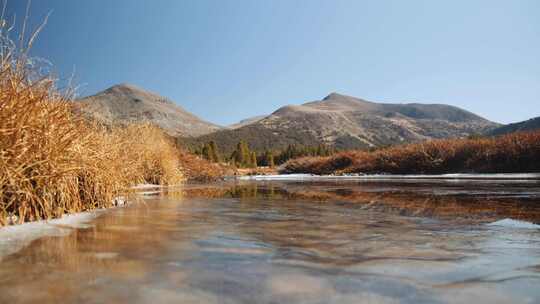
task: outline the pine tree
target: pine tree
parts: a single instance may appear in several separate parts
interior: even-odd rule
[[[256,152],[251,152],[250,166],[250,167],[255,168],[257,167],[257,157]]]
[[[211,160],[210,148],[209,145],[205,144],[202,149],[202,157],[207,160]]]
[[[235,166],[237,166],[238,162],[238,152],[239,151],[235,150],[231,153],[230,158],[230,162]]]
[[[210,141],[209,145],[210,151],[210,155],[211,161],[216,162],[220,162],[221,157],[217,146],[215,142],[214,141]]]
[[[236,153],[232,153],[234,154],[234,158],[238,166],[245,167],[247,167],[251,165],[251,154],[249,148],[247,144],[244,140],[241,140],[237,145]]]
[[[243,162],[243,156],[241,151],[242,149],[242,142],[240,141],[237,145],[237,147],[235,151],[234,151],[232,156],[230,157],[234,158],[235,162],[239,167],[242,166]]]
[[[242,155],[243,163],[244,166],[250,166],[251,162],[252,164],[251,157],[251,153],[247,143],[246,142],[242,140],[241,143],[241,149],[240,151]]]
[[[273,168],[275,164],[274,163],[274,156],[272,151],[266,151],[265,155],[266,161],[266,165],[271,168]]]

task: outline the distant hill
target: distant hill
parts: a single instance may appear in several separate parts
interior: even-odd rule
[[[230,153],[240,139],[246,140],[252,148],[258,150],[283,148],[290,144],[314,145],[325,144],[344,149],[376,147],[400,143],[416,142],[434,138],[465,137],[472,134],[484,133],[500,125],[472,113],[456,107],[440,104],[422,104],[418,103],[400,104],[378,103],[336,93],[331,93],[323,99],[299,105],[291,105],[280,108],[273,113],[261,119],[245,123],[234,129],[224,129],[192,139],[180,139],[186,144],[195,146],[213,140],[226,153]]]
[[[227,126],[227,128],[232,129],[237,129],[246,125],[248,125],[256,122],[261,120],[267,116],[265,115],[258,115],[260,116],[256,116],[245,119],[242,120],[237,123]]]
[[[505,125],[490,131],[486,134],[491,135],[501,135],[515,132],[524,131],[528,131],[540,129],[540,117],[536,117],[525,121]]]
[[[76,109],[88,116],[103,122],[111,124],[115,123],[144,122],[150,122],[155,124],[162,128],[171,135],[176,136],[198,136],[210,133],[221,129],[221,127],[201,119],[187,111],[170,100],[154,93],[149,92],[130,84],[119,84],[94,95],[77,100],[75,102]]]

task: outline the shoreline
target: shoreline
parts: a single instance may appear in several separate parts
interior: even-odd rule
[[[28,245],[35,240],[47,236],[64,236],[69,234],[73,229],[80,228],[85,228],[91,226],[90,222],[99,216],[107,210],[112,208],[108,208],[70,214],[66,214],[60,218],[48,220],[42,220],[0,227],[0,261],[7,256],[15,253]]]
[[[125,196],[121,196],[114,199],[114,205],[110,207],[74,213],[65,214],[60,218],[27,222],[19,224],[12,224],[4,226],[0,226],[0,262],[7,256],[15,253],[28,245],[33,241],[40,238],[50,236],[64,236],[69,234],[74,229],[91,227],[91,222],[104,213],[113,209],[125,207],[133,203],[128,201]],[[152,184],[139,184],[130,188],[136,190],[135,194],[142,197],[156,194],[162,192],[160,189],[167,188],[167,186]]]
[[[234,177],[238,180],[296,180],[300,181],[305,180],[343,180],[376,181],[396,181],[405,180],[409,181],[422,180],[449,181],[469,181],[473,180],[484,181],[507,181],[511,182],[528,181],[536,181],[540,182],[540,173],[506,173],[484,174],[456,173],[450,174],[436,174],[432,175],[424,174],[413,174],[409,175],[397,174],[372,174],[326,175],[304,174],[287,174],[265,175],[260,175],[242,176]]]

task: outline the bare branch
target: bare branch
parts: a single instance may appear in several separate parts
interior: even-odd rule
[[[4,17],[5,15],[7,4],[7,0],[3,0],[5,1],[2,1],[3,5],[2,7],[2,11],[0,15],[0,37],[2,36],[5,25],[6,27],[7,25]]]
[[[48,21],[48,19],[52,13],[52,11],[50,11],[46,16],[43,21],[40,25],[33,33],[27,45],[26,46],[26,53],[31,48],[35,39],[41,31],[46,25]]]
[[[29,14],[30,10],[31,0],[28,0],[27,3],[26,11],[22,26],[22,27],[19,39],[20,49],[23,50],[24,48],[24,39],[26,28],[27,23],[29,18]]]

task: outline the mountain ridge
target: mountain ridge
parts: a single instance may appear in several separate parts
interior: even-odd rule
[[[195,145],[210,141],[214,141],[228,153],[239,140],[244,139],[257,150],[282,148],[289,144],[315,145],[322,144],[335,146],[341,149],[369,148],[439,138],[464,137],[474,134],[483,133],[500,125],[475,114],[457,107],[443,104],[401,103],[378,103],[333,92],[322,99],[297,105],[286,105],[279,108],[270,115],[232,130],[220,130],[186,142]]]
[[[203,120],[178,105],[170,99],[142,89],[134,85],[125,83],[116,85],[96,94],[76,100],[76,108],[84,114],[98,120],[111,124],[117,123],[148,122],[156,124],[188,146],[196,147],[213,140],[226,153],[230,153],[235,147],[238,141],[245,140],[256,150],[281,149],[291,144],[316,146],[322,144],[342,149],[365,149],[403,143],[417,142],[430,139],[443,138],[464,137],[474,134],[484,134],[500,126],[473,113],[454,106],[441,104],[403,103],[380,103],[333,92],[321,99],[300,104],[282,106],[270,114],[249,118],[227,127],[222,127]]]
[[[75,108],[86,116],[93,118],[106,124],[125,123],[134,123],[149,122],[155,124],[163,129],[172,136],[199,136],[219,130],[221,127],[212,123],[203,120],[185,109],[170,99],[146,90],[132,84],[122,83],[108,88],[93,95],[78,99],[74,101]]]

